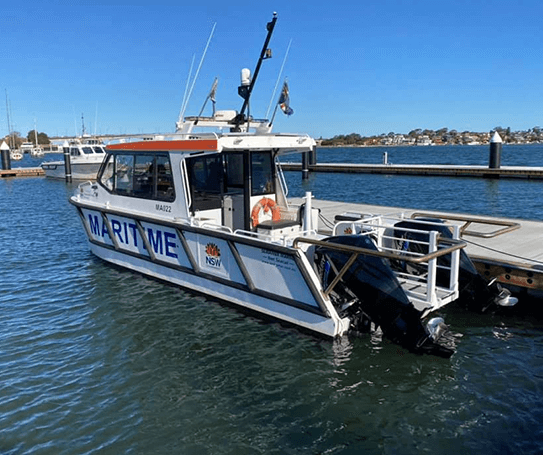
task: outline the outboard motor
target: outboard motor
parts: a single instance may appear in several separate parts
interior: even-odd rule
[[[504,288],[495,280],[489,281],[479,274],[471,260],[464,250],[460,250],[459,277],[459,289],[460,295],[459,302],[465,305],[468,309],[480,312],[484,312],[494,304],[501,306],[514,306],[518,300],[511,296],[510,291]],[[394,240],[402,250],[424,254],[428,254],[427,245],[418,242],[428,242],[428,235],[424,232],[410,232],[397,229],[393,236],[402,240]],[[415,221],[402,221],[394,225],[398,228],[421,230],[431,229],[439,232],[443,237],[452,238],[452,233],[442,220],[430,218],[420,218]],[[416,275],[420,267],[416,264],[400,261],[391,261],[391,268]],[[439,271],[439,266],[450,267],[450,256],[440,256],[438,260],[437,284],[443,285],[448,278],[443,270]],[[416,221],[425,221],[435,223],[430,226],[426,224],[422,224]]]
[[[359,331],[361,326],[366,330],[370,321],[381,328],[386,337],[415,353],[426,353],[449,358],[455,351],[436,342],[445,327],[441,320],[432,320],[432,331],[425,327],[421,320],[421,312],[413,306],[386,260],[379,257],[360,254],[349,268],[335,288],[335,302],[343,317],[348,316],[354,321],[353,331]],[[328,286],[353,254],[324,246],[318,246],[315,251],[315,260],[322,279],[324,289]],[[372,240],[366,236],[347,235],[327,238],[326,242],[368,249],[377,250]]]

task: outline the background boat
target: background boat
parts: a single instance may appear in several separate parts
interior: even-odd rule
[[[100,140],[92,138],[84,138],[71,141],[68,145],[70,152],[70,161],[72,174],[72,178],[76,180],[95,180],[99,169],[105,155],[104,145]],[[62,159],[53,161],[44,161],[41,166],[45,173],[46,177],[60,179],[65,179],[65,164],[63,156]]]

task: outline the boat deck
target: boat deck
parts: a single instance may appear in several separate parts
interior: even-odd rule
[[[449,219],[460,225],[467,225],[462,238],[467,244],[466,250],[480,273],[488,277],[497,277],[498,281],[520,292],[526,292],[537,297],[543,296],[543,222],[537,221],[470,215],[435,211],[420,211],[415,209],[350,203],[312,199],[312,207],[320,209],[320,215],[333,224],[335,215],[349,212],[354,213],[393,215],[404,214],[407,219],[413,216],[432,216]],[[292,205],[300,205],[305,201],[302,197],[288,200]],[[330,230],[320,219],[319,231],[330,234]],[[459,221],[454,218],[464,218],[471,221]]]

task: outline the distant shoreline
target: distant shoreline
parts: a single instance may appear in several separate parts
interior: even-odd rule
[[[384,148],[407,147],[414,147],[425,148],[438,147],[453,146],[466,147],[489,146],[491,143],[469,144],[436,144],[428,145],[406,144],[402,144],[384,145],[380,144],[372,145],[365,145],[361,144],[353,145],[350,144],[346,145],[322,145],[317,142],[317,147],[328,148]],[[530,142],[528,143],[503,143],[503,145],[512,146],[522,146],[543,145],[543,142]]]

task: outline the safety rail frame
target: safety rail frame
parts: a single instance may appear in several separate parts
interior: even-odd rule
[[[492,238],[518,229],[522,226],[516,222],[505,220],[498,220],[483,218],[475,216],[463,215],[440,214],[424,212],[415,212],[410,215],[410,218],[415,219],[422,217],[432,217],[444,220],[458,221],[462,221],[466,222],[460,227],[460,235],[468,235],[481,238]],[[471,231],[466,229],[473,223],[488,225],[505,226],[501,229],[498,229],[492,232],[487,233],[483,233],[475,231]]]
[[[423,263],[428,263],[428,290],[427,301],[430,302],[435,299],[435,283],[437,262],[437,258],[449,254],[455,253],[461,249],[466,247],[466,242],[454,239],[441,237],[436,231],[430,231],[430,252],[422,256],[414,257],[395,253],[339,244],[311,238],[297,237],[293,242],[293,248],[300,248],[299,243],[306,243],[352,254],[334,279],[323,292],[327,298],[359,255],[365,255],[397,260],[406,261],[418,264]],[[457,291],[457,283],[459,262],[459,258],[453,255],[453,264],[451,274],[455,276],[454,283],[451,275],[451,283],[455,288],[450,291]],[[437,249],[438,242],[451,245],[445,248]]]

